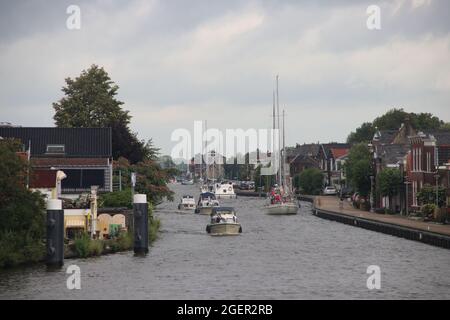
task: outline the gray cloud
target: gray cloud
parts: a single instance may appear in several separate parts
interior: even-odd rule
[[[145,139],[152,137],[165,153],[171,150],[170,134],[175,128],[184,127],[192,130],[193,120],[208,119],[210,127],[226,128],[269,127],[274,75],[280,73],[280,101],[287,111],[288,143],[336,140],[343,140],[352,129],[393,107],[403,107],[408,110],[432,112],[450,122],[450,23],[446,15],[450,6],[447,1],[429,0],[367,1],[205,1],[40,1],[4,1],[0,3],[0,121],[9,121],[17,124],[37,126],[53,125],[51,103],[60,98],[65,76],[75,77],[92,63],[103,65],[120,87],[119,96],[133,116],[132,127]],[[66,8],[71,3],[80,5],[82,12],[82,28],[78,32],[65,29]],[[382,30],[369,32],[366,27],[366,7],[374,3],[381,7]]]

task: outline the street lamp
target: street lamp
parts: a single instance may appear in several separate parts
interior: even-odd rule
[[[438,186],[439,178],[439,171],[437,170],[434,176],[436,180],[436,197],[435,195],[436,208],[439,208],[439,188],[438,190],[439,184]]]
[[[406,216],[409,216],[409,201],[408,197],[409,185],[412,183],[407,179],[406,178],[404,182],[405,186],[405,190],[406,188],[405,192],[406,198],[405,208]]]
[[[372,174],[370,177],[371,183],[370,200],[370,212],[374,212],[375,211],[374,208],[374,200],[373,191],[374,181],[374,177]]]

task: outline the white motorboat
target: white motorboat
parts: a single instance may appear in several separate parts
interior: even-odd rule
[[[222,183],[215,183],[214,186],[214,192],[217,199],[232,199],[236,198],[236,195],[233,187],[233,183],[231,182],[224,182]]]
[[[237,235],[242,232],[242,228],[236,216],[234,208],[228,207],[217,207],[212,210],[211,216],[211,222],[207,225],[206,230],[210,235],[218,236],[229,235]]]
[[[210,192],[204,192],[200,194],[196,209],[195,208],[195,213],[199,214],[210,215],[212,212],[213,208],[218,207],[220,206],[219,202],[216,198],[214,193]]]
[[[188,179],[184,180],[180,183],[183,185],[192,185],[194,184],[194,180],[193,179],[187,180]]]
[[[178,205],[178,209],[181,210],[195,210],[195,208],[196,206],[194,197],[190,195],[183,195],[181,199],[180,198],[180,202]]]

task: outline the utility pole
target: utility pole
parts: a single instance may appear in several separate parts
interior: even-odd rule
[[[405,189],[406,201],[405,208],[406,216],[409,216],[409,199],[408,195],[409,189],[409,184],[412,183],[407,180],[404,182],[406,187],[405,186],[406,191]]]
[[[436,191],[435,189],[436,194],[435,196],[436,208],[439,208],[439,184],[438,186],[439,180],[439,172],[437,168],[435,176],[436,182]]]
[[[119,171],[119,191],[122,191],[122,176],[120,168]]]

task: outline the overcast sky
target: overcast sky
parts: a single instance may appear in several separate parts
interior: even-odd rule
[[[65,77],[74,77],[94,63],[104,67],[119,87],[119,98],[132,115],[131,127],[143,139],[152,138],[165,154],[176,144],[170,141],[171,132],[177,128],[193,129],[194,120],[208,119],[208,127],[225,128],[267,128],[271,126],[272,92],[276,73],[280,75],[280,103],[287,113],[286,123],[288,144],[315,142],[343,141],[351,130],[394,107],[400,107],[413,112],[430,112],[450,122],[450,2],[446,0],[350,1],[194,1],[111,1],[12,1],[0,0],[0,120],[23,126],[54,126],[52,103],[61,98]],[[81,8],[81,30],[66,29],[67,8],[72,3]],[[366,25],[368,6],[373,4],[381,7],[381,30],[369,30]]]

